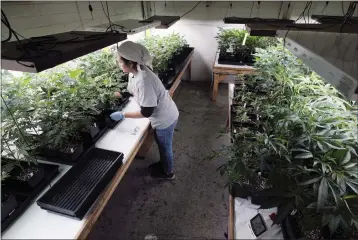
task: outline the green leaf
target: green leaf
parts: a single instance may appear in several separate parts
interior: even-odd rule
[[[322,177],[318,190],[317,208],[317,210],[321,210],[324,206],[327,198],[328,196],[328,188],[327,179],[324,177]]]
[[[350,152],[354,154],[356,156],[358,156],[356,150],[352,147],[348,145],[346,146],[350,151]]]
[[[325,144],[329,147],[335,149],[344,149],[344,148],[336,146],[327,142],[324,142],[324,144]]]
[[[304,186],[305,185],[309,185],[319,181],[323,178],[320,176],[321,177],[317,177],[301,183],[298,185]]]
[[[344,196],[345,201],[347,199],[351,199],[358,198],[358,195],[348,195]]]
[[[345,169],[349,169],[357,165],[358,163],[351,163],[343,166]]]
[[[336,215],[330,214],[328,225],[330,232],[331,235],[336,232],[337,229],[341,220],[341,216],[340,215]]]
[[[307,153],[302,153],[295,156],[294,158],[299,159],[306,159],[313,158],[313,154],[310,152],[305,152]]]
[[[347,151],[347,152],[344,157],[341,163],[342,165],[345,164],[349,162],[351,158],[351,154],[350,151]]]
[[[292,151],[303,152],[309,153],[311,152],[307,150],[302,148],[293,148]]]
[[[348,181],[346,183],[357,195],[358,193],[358,186]]]

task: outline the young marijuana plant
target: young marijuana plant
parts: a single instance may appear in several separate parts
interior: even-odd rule
[[[267,95],[255,103],[266,118],[263,128],[265,132],[257,133],[254,142],[243,139],[234,142],[232,157],[227,166],[229,179],[234,180],[241,170],[235,166],[242,164],[242,159],[246,159],[257,165],[257,157],[243,158],[244,154],[253,153],[257,156],[272,156],[273,161],[266,165],[270,170],[268,174],[268,183],[274,186],[272,190],[263,192],[266,196],[277,197],[273,205],[281,205],[277,218],[277,223],[289,214],[292,210],[296,209],[300,212],[302,224],[311,217],[307,215],[312,209],[321,221],[320,225],[329,227],[331,235],[341,228],[345,233],[358,228],[358,158],[357,154],[358,138],[358,132],[351,129],[356,129],[358,124],[356,109],[352,102],[348,101],[335,89],[324,81],[289,52],[280,45],[257,50],[255,68],[260,76],[261,81],[250,80],[250,88],[240,90],[242,100],[252,103],[257,95],[250,96],[246,91],[251,90],[253,85],[257,88],[265,88]],[[236,148],[243,152],[238,155]]]
[[[144,40],[138,41],[147,48],[151,55],[153,59],[153,68],[154,72],[159,73],[163,73],[169,70],[169,64],[175,55],[179,54],[187,43],[183,37],[175,33],[173,33],[166,36],[156,36],[146,37]]]

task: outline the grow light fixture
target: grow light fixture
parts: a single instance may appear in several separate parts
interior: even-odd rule
[[[353,17],[353,16],[347,19],[346,20],[345,16],[336,16],[318,15],[313,15],[310,17],[320,23],[325,23],[334,24],[336,23],[341,24],[346,21],[346,24],[358,24],[358,17]]]
[[[145,20],[154,21],[160,21],[161,23],[160,25],[155,28],[157,29],[167,29],[175,23],[180,20],[180,16],[159,16],[155,15]]]
[[[281,24],[265,23],[250,23],[246,26],[251,30],[266,30],[275,31],[279,30],[300,31],[322,32],[343,33],[351,33],[358,34],[358,24],[330,24],[326,23],[320,24],[295,24],[297,23],[289,24],[285,24],[279,23]]]
[[[225,24],[242,24],[257,23],[261,23],[280,24],[293,24],[294,22],[293,20],[279,19],[272,19],[254,18],[247,18],[231,17],[227,17],[223,19],[223,20]]]
[[[347,72],[343,71],[329,62],[324,58],[307,48],[292,40],[287,37],[285,41],[285,47],[290,50],[293,54],[299,58],[308,66],[314,71],[321,76],[324,80],[332,85],[346,97],[351,100],[358,101],[358,95],[356,91],[358,88],[358,80],[352,76]],[[281,35],[286,34],[283,32],[279,34]]]
[[[160,26],[161,22],[156,20],[145,20],[129,19],[125,19],[127,20],[116,21],[118,22],[113,22],[113,24],[112,29],[121,33],[134,34],[144,31],[151,28],[156,28],[154,27]],[[85,31],[101,32],[105,32],[109,30],[110,28],[108,23],[104,24],[102,24],[86,28]]]
[[[58,34],[30,38],[25,40],[8,42],[2,44],[1,65],[2,69],[36,73],[45,70],[95,51],[124,40],[128,37],[123,33],[108,32],[104,33],[79,31],[72,31]]]
[[[275,30],[251,30],[253,29],[249,30],[250,34],[250,36],[260,36],[275,37],[277,36],[277,31]]]

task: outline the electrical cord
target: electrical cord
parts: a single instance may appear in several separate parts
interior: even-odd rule
[[[119,33],[120,32],[116,30],[112,27],[116,26],[120,28],[124,33],[129,33],[130,31],[125,30],[125,27],[118,24],[113,23],[110,18],[109,8],[108,6],[108,2],[106,1],[107,14],[106,12],[102,2],[101,3],[102,9],[105,15],[109,22],[109,26],[106,30],[107,33],[110,30],[115,33]]]
[[[193,8],[181,16],[179,17],[182,18],[194,10],[201,2],[200,0]]]
[[[10,25],[6,17],[3,13],[3,12],[2,10],[1,15],[2,15],[1,18],[2,21],[6,27],[10,26]],[[1,41],[3,43],[8,42],[12,37],[12,32],[8,27],[9,32],[8,37],[6,39]]]

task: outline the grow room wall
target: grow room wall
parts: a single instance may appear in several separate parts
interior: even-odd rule
[[[215,56],[217,49],[217,44],[215,38],[219,27],[227,27],[244,28],[244,25],[238,24],[223,24],[223,17],[235,16],[239,17],[282,18],[286,17],[295,20],[299,17],[305,7],[306,2],[290,2],[290,7],[288,11],[288,2],[276,1],[264,2],[263,0],[259,5],[257,1],[253,2],[234,2],[225,1],[217,2],[202,2],[190,13],[170,28],[166,30],[150,30],[161,35],[167,32],[178,32],[184,35],[190,45],[195,48],[195,52],[192,65],[192,79],[195,81],[210,81],[212,77],[212,66],[215,60]],[[193,8],[197,2],[187,1],[186,2],[152,1],[151,6],[153,11],[153,15],[178,15],[180,16]],[[338,15],[343,15],[343,10],[346,12],[350,2],[344,2],[342,11],[342,2],[330,2],[326,7],[326,1],[320,2],[313,2],[310,10],[310,14]],[[333,40],[333,36],[326,34],[327,39]],[[320,46],[325,46],[325,41],[322,41]],[[358,17],[358,8],[354,14]],[[351,46],[353,51],[355,51],[354,46]],[[337,59],[332,62],[339,62]],[[304,22],[303,19],[298,22]]]

